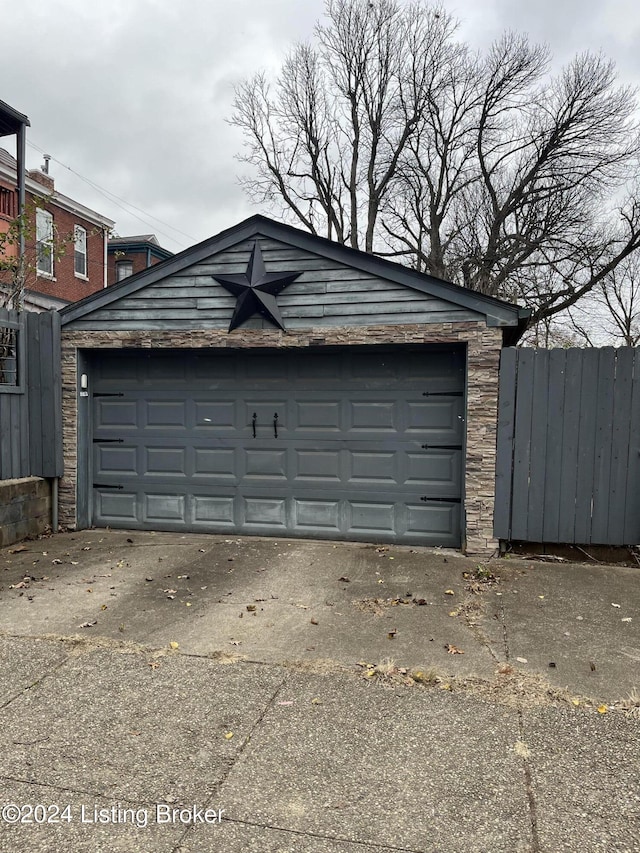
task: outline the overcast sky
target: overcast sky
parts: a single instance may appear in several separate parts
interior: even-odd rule
[[[92,3],[85,0],[22,0],[3,3],[0,99],[29,116],[27,166],[34,169],[42,163],[41,149],[52,156],[51,172],[60,191],[115,220],[118,235],[156,233],[160,243],[175,252],[219,232],[256,212],[237,185],[237,175],[245,168],[233,158],[242,147],[241,133],[224,122],[230,115],[234,84],[260,69],[275,69],[292,42],[311,39],[314,22],[323,15],[324,0],[111,0],[107,3]],[[504,28],[528,33],[532,39],[549,43],[558,65],[585,49],[602,52],[616,61],[622,82],[640,84],[640,4],[633,0],[448,0],[442,4],[461,21],[461,35],[477,47],[490,43]],[[125,201],[107,197],[73,172]]]

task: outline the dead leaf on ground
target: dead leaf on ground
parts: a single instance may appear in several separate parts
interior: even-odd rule
[[[10,554],[15,554],[27,551],[29,550],[27,546],[21,545],[20,545],[10,550],[9,551]]]
[[[92,620],[94,621],[88,621],[83,623],[78,627],[83,628],[88,628],[96,625],[97,624],[97,620]]]
[[[445,648],[449,654],[456,655],[464,654],[463,650],[456,647],[455,645],[451,644],[445,644]]]
[[[252,612],[256,611],[256,605],[254,604],[248,604],[247,606],[246,604],[246,609],[248,612]]]

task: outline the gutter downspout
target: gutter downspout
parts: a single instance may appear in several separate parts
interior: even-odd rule
[[[107,268],[108,260],[108,233],[107,228],[103,226],[103,288],[107,289],[108,285],[108,272]]]
[[[59,525],[59,499],[58,495],[59,489],[59,478],[52,478],[51,510],[52,533],[57,533]]]

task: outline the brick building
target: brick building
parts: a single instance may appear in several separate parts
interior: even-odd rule
[[[126,237],[111,237],[108,242],[108,257],[107,284],[111,285],[173,256],[172,252],[160,246],[154,234]]]
[[[83,298],[107,286],[107,255],[108,235],[115,222],[56,191],[53,177],[48,173],[48,157],[44,167],[26,172],[25,213],[26,220],[25,253],[27,272],[24,307],[29,310],[40,310],[60,307]],[[6,232],[18,211],[16,187],[17,161],[6,151],[0,148],[0,232]],[[17,254],[17,245],[4,245],[3,250],[5,255]],[[9,273],[0,270],[0,287],[8,282]]]

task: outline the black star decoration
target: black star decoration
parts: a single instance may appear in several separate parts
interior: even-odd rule
[[[275,296],[302,274],[298,272],[266,272],[263,257],[257,240],[254,244],[246,273],[213,275],[213,278],[238,299],[229,326],[229,333],[255,314],[259,313],[281,329],[286,330]]]

